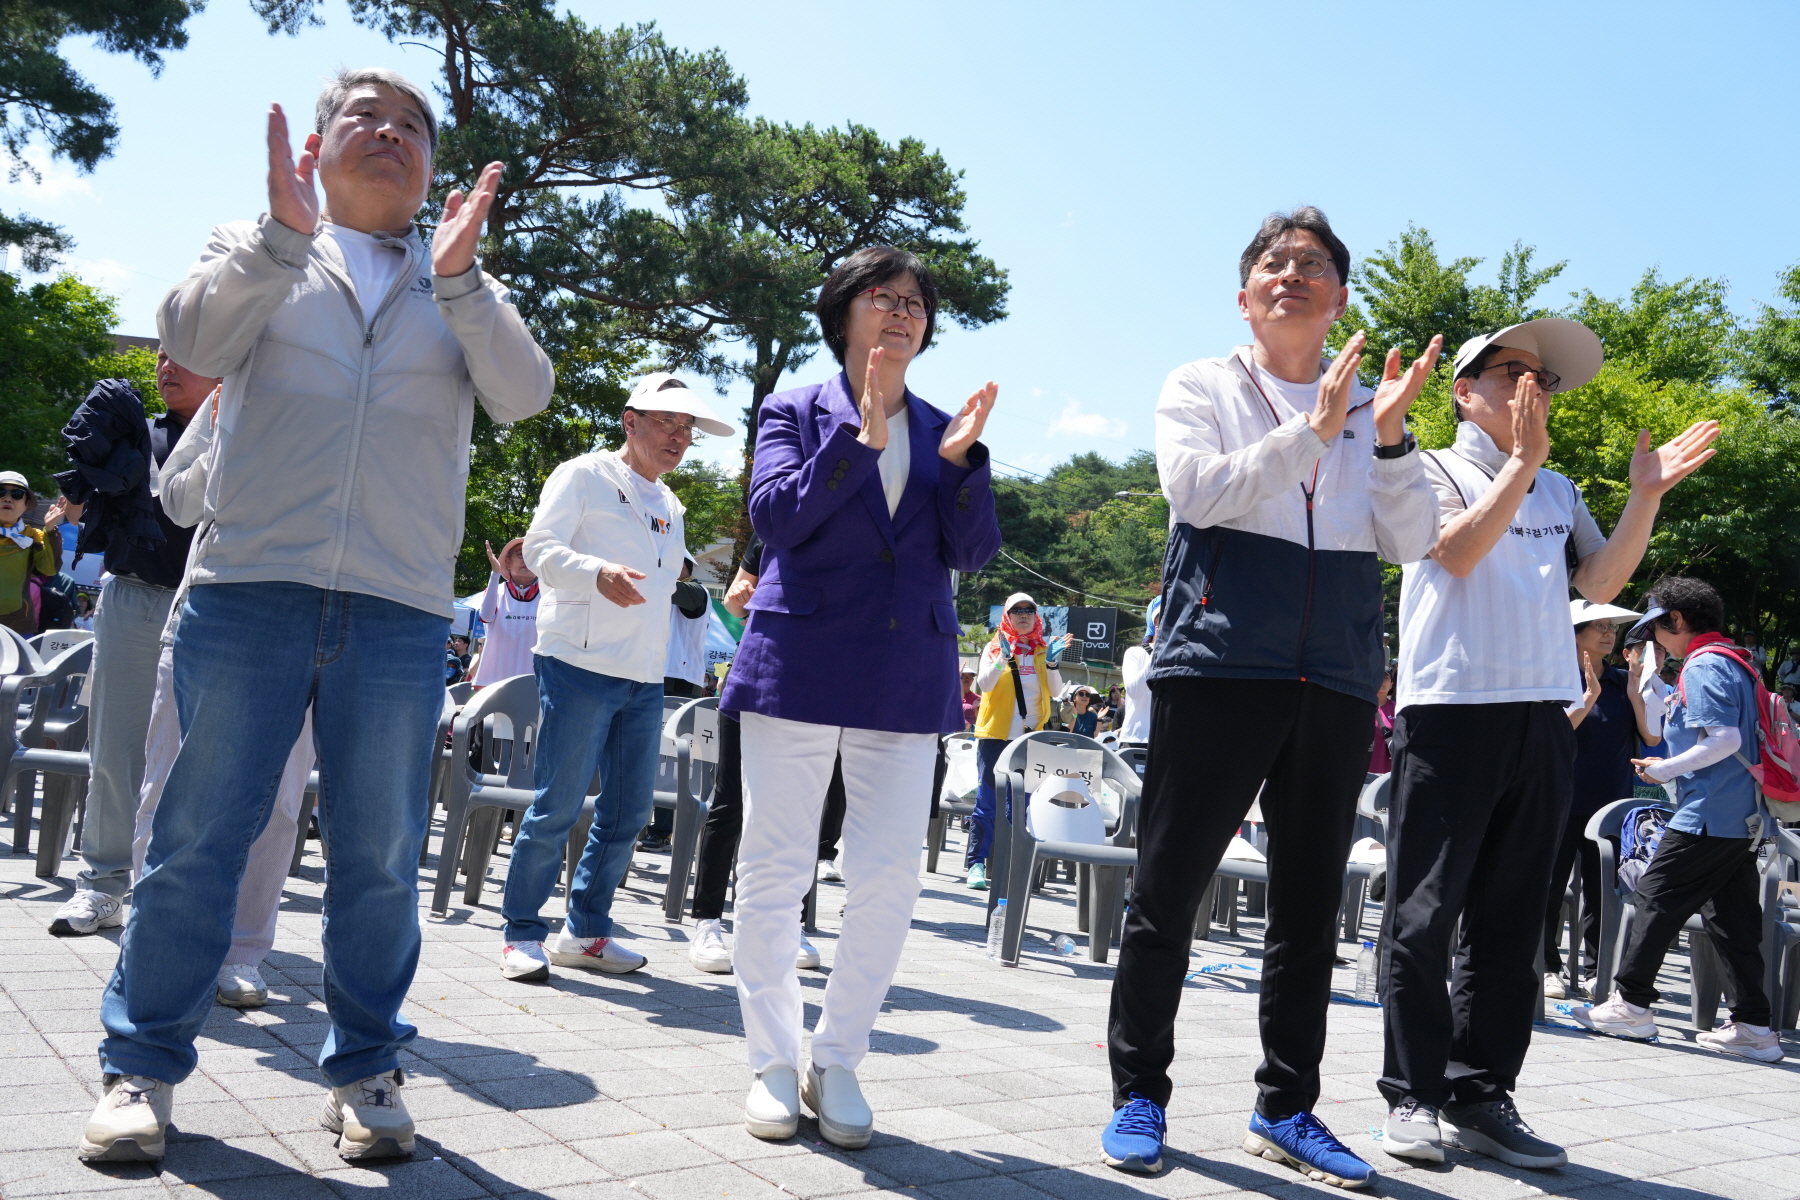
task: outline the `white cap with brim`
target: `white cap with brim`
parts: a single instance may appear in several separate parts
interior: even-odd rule
[[[1617,624],[1622,623],[1628,619],[1635,624],[1643,614],[1614,605],[1593,603],[1584,599],[1570,600],[1572,624],[1577,626],[1601,620],[1611,620]]]
[[[1560,377],[1558,392],[1564,392],[1582,386],[1597,375],[1605,359],[1601,338],[1580,322],[1563,318],[1540,318],[1470,339],[1459,348],[1455,358],[1453,380],[1488,346],[1496,345],[1524,350],[1537,356],[1546,369]]]
[[[636,410],[678,413],[692,416],[696,427],[704,433],[721,437],[733,437],[738,432],[733,425],[720,419],[711,407],[679,378],[669,372],[655,372],[638,379],[625,406]]]
[[[28,491],[34,491],[24,475],[16,471],[0,471],[0,485],[9,484],[24,488]]]

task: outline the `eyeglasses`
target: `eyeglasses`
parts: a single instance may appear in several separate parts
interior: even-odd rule
[[[0,489],[0,498],[21,501],[28,499],[30,495],[29,491],[15,487],[8,487],[10,488]]]
[[[1527,373],[1535,375],[1539,388],[1546,393],[1555,393],[1560,389],[1561,377],[1552,371],[1539,367],[1535,368],[1515,359],[1506,362],[1489,364],[1474,374],[1480,374],[1493,369],[1506,368],[1511,382],[1516,386]]]
[[[1021,604],[1015,606],[1008,610],[1009,615],[1015,614],[1020,615],[1034,615],[1038,611],[1036,607],[1032,605]]]
[[[1278,276],[1285,273],[1291,262],[1301,276],[1314,279],[1321,278],[1327,269],[1334,266],[1330,258],[1310,250],[1294,251],[1270,251],[1257,263],[1256,272],[1266,276]]]
[[[903,304],[907,315],[916,319],[926,319],[930,313],[930,308],[924,296],[916,294],[903,297],[893,290],[885,287],[873,287],[859,294],[870,296],[873,307],[880,312],[891,313],[899,310]]]
[[[697,430],[693,420],[683,422],[673,417],[658,416],[651,413],[644,412],[639,414],[647,419],[655,422],[663,428],[666,433],[676,436],[685,436],[690,442],[697,443],[703,441],[707,435]]]

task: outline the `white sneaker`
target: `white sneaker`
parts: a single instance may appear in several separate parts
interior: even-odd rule
[[[268,989],[257,965],[241,964],[225,964],[219,971],[216,982],[216,1000],[223,1005],[239,1008],[260,1007],[266,1005],[268,998]]]
[[[817,868],[817,880],[825,882],[843,882],[843,877],[835,859],[823,859],[818,861]]]
[[[1629,1003],[1615,990],[1611,997],[1599,1004],[1574,1006],[1568,1014],[1578,1023],[1597,1032],[1638,1040],[1651,1040],[1657,1038],[1657,1027],[1649,1009]]]
[[[800,937],[800,942],[796,958],[796,968],[802,970],[810,970],[817,969],[821,963],[821,958],[817,949],[809,942],[803,928]]]
[[[1382,1133],[1382,1147],[1390,1156],[1430,1163],[1444,1162],[1442,1138],[1437,1107],[1407,1098],[1389,1112]]]
[[[60,907],[54,916],[49,930],[54,936],[63,937],[93,935],[101,929],[120,926],[126,921],[121,899],[104,893],[88,889],[78,889],[71,898]]]
[[[78,1147],[78,1156],[84,1161],[157,1161],[164,1156],[167,1130],[171,1122],[173,1086],[148,1077],[125,1075],[106,1077],[105,1092],[85,1126]]]
[[[334,1087],[327,1097],[320,1124],[326,1129],[339,1134],[338,1154],[345,1160],[410,1156],[415,1149],[414,1126],[399,1091],[405,1080],[402,1071],[397,1069],[342,1087]]]
[[[845,1149],[860,1149],[867,1145],[872,1136],[873,1118],[853,1071],[834,1066],[822,1070],[810,1064],[801,1085],[801,1095],[806,1104],[817,1115],[821,1132],[826,1141]]]
[[[1544,996],[1549,999],[1555,999],[1559,1000],[1568,998],[1567,992],[1563,978],[1559,973],[1546,973],[1544,977]]]
[[[545,947],[551,962],[557,965],[569,966],[615,974],[627,973],[641,968],[647,961],[646,957],[624,948],[611,938],[594,938],[584,939],[576,937],[564,926]]]
[[[770,1140],[780,1140],[793,1136],[797,1130],[799,1115],[799,1084],[797,1072],[791,1066],[777,1065],[765,1069],[754,1080],[745,1103],[746,1130],[755,1137]]]
[[[1758,1033],[1743,1025],[1728,1020],[1720,1029],[1697,1034],[1695,1041],[1707,1049],[1772,1063],[1781,1061],[1784,1056],[1778,1033],[1771,1029],[1766,1032]]]
[[[503,975],[508,979],[525,982],[543,982],[549,979],[549,960],[542,941],[521,941],[504,943],[501,958]]]
[[[695,934],[688,953],[690,963],[698,969],[709,973],[722,974],[732,972],[731,952],[725,941],[721,919],[705,919],[697,922]]]

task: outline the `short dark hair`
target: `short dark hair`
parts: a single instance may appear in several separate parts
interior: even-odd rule
[[[1697,579],[1675,575],[1666,575],[1655,582],[1647,594],[1644,603],[1661,607],[1672,613],[1679,612],[1686,622],[1688,629],[1695,633],[1719,632],[1724,628],[1724,608],[1722,599],[1711,585]],[[1664,628],[1670,628],[1671,624],[1664,616],[1662,623]]]
[[[1289,231],[1302,230],[1313,233],[1328,250],[1337,272],[1340,285],[1348,285],[1351,259],[1348,249],[1332,230],[1325,214],[1315,206],[1300,206],[1287,213],[1278,212],[1270,213],[1240,257],[1240,286],[1246,286],[1250,275],[1262,253]]]
[[[1470,378],[1481,374],[1504,347],[1498,344],[1491,343],[1486,346],[1459,371],[1452,378],[1452,389],[1456,379]],[[1453,414],[1459,422],[1465,419],[1460,404],[1456,399],[1452,390],[1452,398]]]
[[[856,297],[870,288],[884,284],[902,274],[911,274],[917,282],[928,309],[924,334],[918,352],[926,350],[932,343],[938,306],[938,291],[931,273],[920,258],[910,252],[884,245],[865,248],[852,254],[834,269],[821,289],[816,308],[824,341],[840,364],[844,363],[848,348],[844,329],[848,308]]]

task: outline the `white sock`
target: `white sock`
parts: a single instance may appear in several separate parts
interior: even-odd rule
[[[1738,1023],[1739,1027],[1759,1037],[1765,1037],[1770,1035],[1771,1031],[1771,1027]]]

